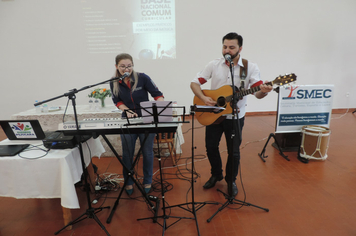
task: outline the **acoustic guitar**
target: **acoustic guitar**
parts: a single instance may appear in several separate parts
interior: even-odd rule
[[[207,112],[196,112],[196,117],[199,123],[206,126],[208,125],[221,123],[220,122],[225,119],[225,114],[232,114],[232,108],[231,106],[233,90],[232,86],[226,85],[214,90],[202,90],[205,95],[212,98],[213,100],[217,102],[216,107],[226,108],[219,113]],[[296,81],[296,75],[294,73],[276,77],[273,81],[265,83],[268,85],[274,86],[275,85],[279,86],[286,85],[292,82]],[[257,86],[252,88],[240,91],[237,91],[236,96],[238,100],[249,94],[252,94],[259,91],[261,87]],[[205,103],[196,96],[195,95],[193,102],[194,106],[195,105],[205,106]]]

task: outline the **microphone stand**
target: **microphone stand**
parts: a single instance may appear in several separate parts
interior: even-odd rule
[[[223,194],[227,200],[207,221],[209,223],[216,214],[231,204],[238,204],[244,206],[253,206],[260,209],[264,210],[269,213],[269,209],[265,208],[243,201],[238,200],[234,198],[232,189],[232,185],[234,181],[234,166],[236,165],[234,156],[234,149],[239,147],[235,147],[234,142],[237,134],[240,141],[241,143],[242,137],[240,123],[237,110],[237,102],[239,98],[237,96],[236,89],[234,81],[234,64],[231,58],[231,62],[229,59],[231,77],[232,81],[232,91],[233,91],[231,104],[232,108],[232,117],[231,121],[233,126],[231,138],[231,147],[230,151],[231,165],[226,168],[230,168],[230,172],[231,176],[228,182],[228,195],[219,189],[216,190]]]
[[[97,84],[90,85],[83,87],[81,89],[77,90],[77,89],[68,90],[71,91],[62,95],[58,96],[45,100],[44,101],[35,103],[34,106],[38,106],[51,101],[56,100],[63,97],[67,97],[73,101],[72,99],[76,100],[74,99],[76,98],[74,94],[80,92],[80,91],[88,89],[95,86],[103,84],[108,83],[115,80],[121,80],[126,77],[125,73],[122,77],[115,77],[105,81],[97,83]],[[76,104],[72,102],[74,112],[76,112],[75,109]],[[73,114],[76,115],[76,113]],[[76,125],[78,125],[77,122]],[[78,129],[78,126],[77,127]]]
[[[56,235],[69,226],[73,225],[85,219],[90,218],[94,219],[104,231],[108,236],[110,236],[109,232],[106,230],[105,226],[101,223],[96,214],[104,209],[109,208],[109,206],[105,207],[93,208],[91,204],[90,194],[89,191],[90,187],[87,180],[88,174],[85,163],[84,158],[83,150],[81,142],[81,136],[79,132],[79,126],[75,100],[76,98],[75,94],[83,90],[102,84],[118,79],[117,77],[92,85],[86,86],[78,90],[74,89],[70,90],[69,92],[59,96],[40,102],[34,104],[34,106],[37,106],[47,102],[55,100],[62,97],[68,97],[72,102],[76,127],[77,134],[75,136],[78,144],[81,161],[82,168],[84,179],[86,195],[88,207],[86,211],[77,218],[68,223],[68,224],[53,234]]]

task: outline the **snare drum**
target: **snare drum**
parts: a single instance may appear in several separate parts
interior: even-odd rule
[[[331,131],[327,128],[320,126],[312,125],[308,125],[310,126],[306,126],[302,127],[302,138],[300,154],[301,157],[308,159],[325,160],[327,157],[327,152],[329,145],[329,138]]]

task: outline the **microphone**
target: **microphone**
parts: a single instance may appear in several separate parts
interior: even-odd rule
[[[116,81],[118,82],[123,80],[125,78],[129,76],[130,74],[129,72],[125,72],[121,77],[113,77],[110,79],[104,82],[106,83],[110,83]]]
[[[122,76],[117,79],[122,80],[130,75],[130,73],[129,72],[125,72]]]
[[[233,63],[232,59],[230,54],[225,54],[224,58],[225,56],[225,60],[226,60],[231,63]]]

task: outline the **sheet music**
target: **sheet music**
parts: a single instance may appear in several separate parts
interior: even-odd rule
[[[152,110],[153,103],[157,106],[158,118],[158,122],[172,122],[173,117],[172,108],[172,104],[174,104],[170,101],[148,101],[144,102],[141,102],[140,105],[142,108],[142,112],[143,122],[146,123],[150,124],[150,123],[154,122],[154,118],[152,115],[153,111]]]

